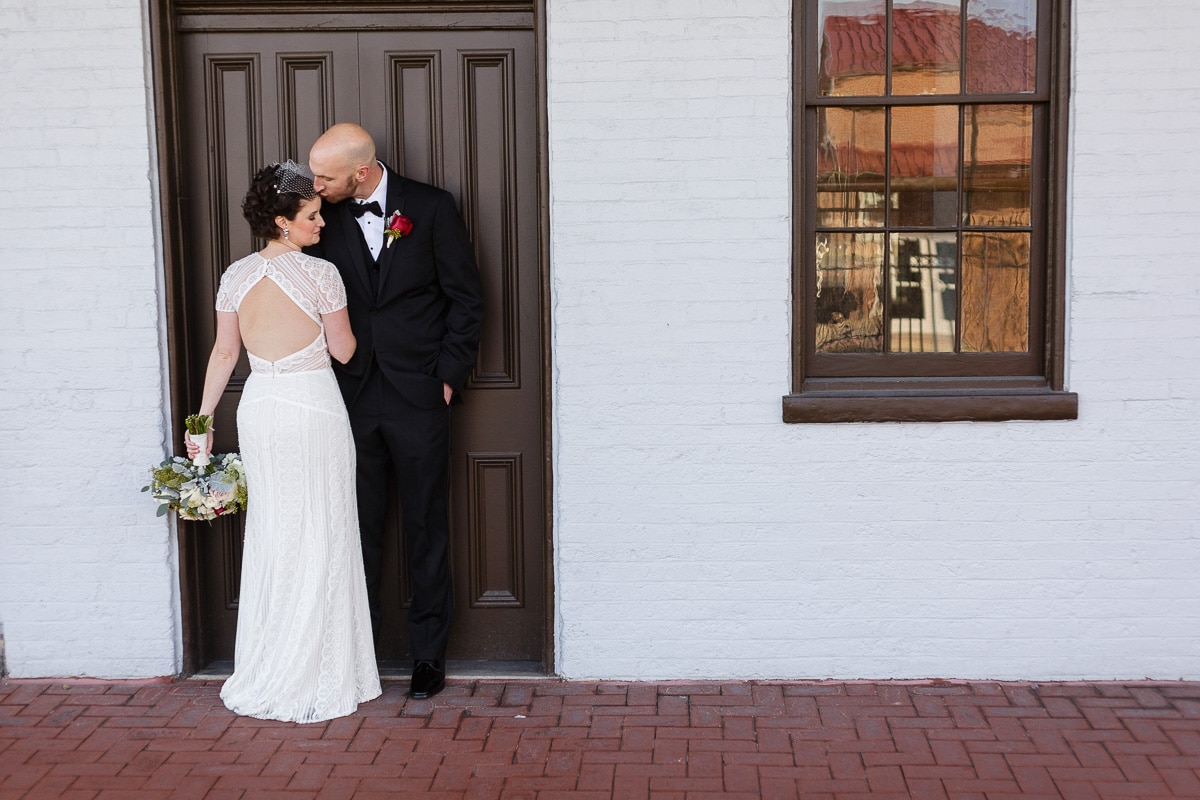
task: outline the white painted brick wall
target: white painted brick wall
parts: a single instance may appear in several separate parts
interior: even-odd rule
[[[1200,69],[1192,54],[1200,29],[1200,7],[1190,1],[1083,0],[1075,3],[1068,377],[1081,399],[1079,421],[970,424],[783,425],[779,399],[790,387],[790,3],[785,0],[549,0],[549,32],[557,650],[561,673],[573,678],[787,677],[792,678],[1200,678],[1200,605],[1195,576],[1200,565],[1200,280],[1195,258],[1200,249]]]
[[[3,453],[0,492],[0,613],[8,671],[15,677],[85,675],[111,677],[166,675],[178,670],[177,583],[173,533],[140,489],[148,466],[164,457],[166,433],[160,266],[156,254],[143,9],[140,0],[70,0],[42,3],[0,3],[0,231],[0,342],[0,437]]]

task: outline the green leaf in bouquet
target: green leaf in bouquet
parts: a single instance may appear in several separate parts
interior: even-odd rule
[[[211,428],[212,416],[208,415],[190,415],[185,418],[185,425],[189,433],[194,435],[207,433]]]
[[[227,480],[213,480],[208,484],[212,490],[217,493],[228,493],[233,491],[235,485],[234,482]]]

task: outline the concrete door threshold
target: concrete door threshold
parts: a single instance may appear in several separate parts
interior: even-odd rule
[[[540,662],[526,661],[448,661],[447,666],[447,676],[453,679],[471,679],[476,680],[499,679],[508,680],[531,679],[544,679],[551,676],[545,671]],[[233,673],[233,661],[214,661],[206,668],[186,677],[199,680],[225,680]],[[381,680],[406,680],[411,676],[412,664],[404,661],[382,661],[378,664]]]

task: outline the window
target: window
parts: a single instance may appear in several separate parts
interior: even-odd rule
[[[795,185],[793,393],[784,398],[784,420],[791,422],[928,420],[1075,419],[1078,398],[1063,390],[1064,228],[1068,0],[796,0],[795,6]]]

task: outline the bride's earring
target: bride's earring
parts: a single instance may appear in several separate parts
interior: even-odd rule
[[[283,231],[283,237],[286,241],[290,241],[289,236],[289,229],[285,227]]]

